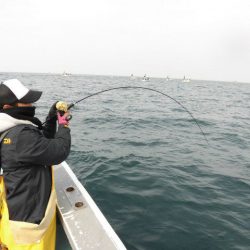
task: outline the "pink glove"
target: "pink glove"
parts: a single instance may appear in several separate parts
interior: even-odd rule
[[[67,113],[65,113],[62,117],[59,112],[57,112],[57,116],[58,124],[61,125],[68,126],[69,125],[69,121],[67,119],[68,114],[69,115],[68,111]]]

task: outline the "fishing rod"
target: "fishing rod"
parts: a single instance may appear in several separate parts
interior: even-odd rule
[[[197,120],[189,110],[182,104],[174,98],[167,94],[157,90],[150,88],[146,87],[132,86],[120,86],[122,87],[117,87],[111,88],[96,92],[78,100],[66,106],[61,103],[61,108],[59,103],[59,105],[57,105],[57,109],[62,111],[65,112],[70,109],[72,108],[79,103],[87,99],[100,94],[111,91],[121,89],[142,89],[152,91],[160,94],[171,99],[172,100],[182,107],[192,118],[195,123],[199,128],[207,143],[209,145],[208,139],[202,129]],[[69,119],[71,119],[71,116],[69,116]]]

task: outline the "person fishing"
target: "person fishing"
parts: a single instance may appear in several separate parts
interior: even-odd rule
[[[44,125],[35,115],[35,108],[32,104],[40,99],[43,92],[29,89],[16,79],[11,79],[0,83],[0,123],[1,149],[0,154],[2,174],[0,177],[0,249],[19,250],[51,250],[55,249],[56,228],[56,197],[53,179],[53,165],[58,164],[65,160],[69,154],[71,145],[71,138],[67,111],[65,114],[59,113],[55,102],[50,109]]]

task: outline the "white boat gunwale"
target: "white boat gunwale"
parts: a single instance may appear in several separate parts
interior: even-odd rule
[[[102,213],[89,194],[77,178],[67,163],[63,162],[61,164],[54,166],[55,180],[55,184],[57,192],[58,199],[58,203],[57,208],[59,213],[59,217],[62,225],[72,248],[73,249],[91,249],[114,249],[125,250],[126,248],[107,220]],[[100,243],[96,242],[91,242],[92,246],[82,240],[82,246],[76,239],[73,231],[77,229],[71,227],[75,225],[78,229],[83,231],[82,236],[87,235],[93,231],[93,229],[89,230],[88,225],[79,222],[74,220],[74,215],[79,216],[88,220],[91,220],[94,224],[89,226],[93,228],[93,225],[97,225],[98,237],[96,237],[96,241],[100,240]],[[73,187],[74,192],[71,192],[73,196],[70,198],[71,194],[66,192],[69,182],[71,189]],[[65,177],[65,183],[60,180],[64,176],[59,176],[60,172],[68,176],[67,181]],[[71,209],[65,210],[65,204],[67,203],[69,207],[69,201],[71,204]],[[78,208],[74,206],[77,198],[79,201],[80,207]],[[105,248],[103,242],[108,242],[109,247]],[[102,234],[104,234],[100,236],[100,229]],[[92,216],[92,218],[88,217]],[[65,197],[58,197],[63,196]]]

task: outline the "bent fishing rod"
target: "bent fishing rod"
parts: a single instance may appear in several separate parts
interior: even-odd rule
[[[120,86],[122,87],[117,87],[111,88],[96,92],[78,100],[68,105],[66,103],[66,108],[61,102],[61,105],[57,105],[57,109],[60,111],[65,112],[70,109],[72,108],[79,103],[87,99],[100,94],[111,91],[115,90],[124,89],[140,89],[152,91],[162,95],[169,98],[175,102],[180,106],[190,115],[192,119],[198,127],[207,143],[209,145],[208,139],[202,129],[197,120],[189,110],[182,104],[174,98],[167,94],[157,90],[150,88],[146,87],[134,86]],[[71,119],[71,116],[69,116],[69,119]]]

